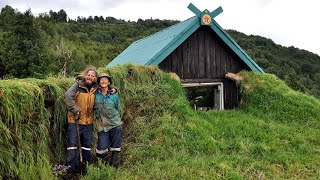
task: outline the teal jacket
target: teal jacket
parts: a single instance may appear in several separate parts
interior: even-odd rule
[[[105,96],[102,94],[100,89],[98,89],[95,96],[94,111],[97,127],[99,132],[102,131],[106,132],[122,124],[120,110],[120,103],[119,98],[117,94],[111,94],[109,93]]]

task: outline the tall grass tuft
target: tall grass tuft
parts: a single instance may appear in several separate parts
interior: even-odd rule
[[[270,121],[279,122],[310,124],[311,126],[316,125],[319,127],[320,113],[320,104],[319,100],[312,96],[306,95],[300,92],[295,91],[290,88],[281,80],[274,75],[270,74],[258,74],[251,72],[242,72],[241,75],[244,79],[241,84],[242,96],[242,103],[241,105],[243,110],[260,118],[266,119]]]
[[[61,99],[65,90],[70,84],[70,80],[61,80],[50,78],[46,80],[29,79],[11,80],[1,80],[0,87],[0,136],[2,137],[0,141],[1,148],[0,159],[0,175],[5,178],[35,179],[33,178],[48,179],[51,175],[51,163],[55,160],[63,159],[64,141],[63,134],[66,114],[65,107]]]

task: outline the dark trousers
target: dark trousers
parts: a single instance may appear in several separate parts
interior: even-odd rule
[[[68,144],[67,151],[67,160],[66,164],[72,168],[73,170],[77,171],[79,167],[78,166],[79,159],[78,142],[76,124],[68,124],[67,133]],[[83,163],[91,163],[91,149],[92,141],[93,125],[78,125],[79,127],[81,146],[82,155],[83,159]]]
[[[102,131],[101,130],[98,134],[98,139],[97,154],[98,157],[102,158],[106,157],[108,150],[110,147],[110,151],[115,151],[120,152],[121,150],[122,137],[123,135],[122,125],[120,125],[106,132]]]

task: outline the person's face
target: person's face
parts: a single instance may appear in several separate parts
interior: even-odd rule
[[[102,87],[100,88],[105,88],[109,86],[110,84],[110,82],[108,78],[106,77],[102,77],[100,80],[99,85]]]
[[[96,80],[96,75],[95,71],[88,71],[86,75],[85,76],[85,82],[88,86],[89,85],[93,84]]]

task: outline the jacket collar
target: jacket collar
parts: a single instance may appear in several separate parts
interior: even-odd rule
[[[91,93],[94,93],[98,88],[99,87],[97,83],[95,81],[93,84],[90,90],[85,86],[85,82],[83,76],[82,78],[78,78],[77,76],[76,80],[80,88],[82,88],[86,90]]]

